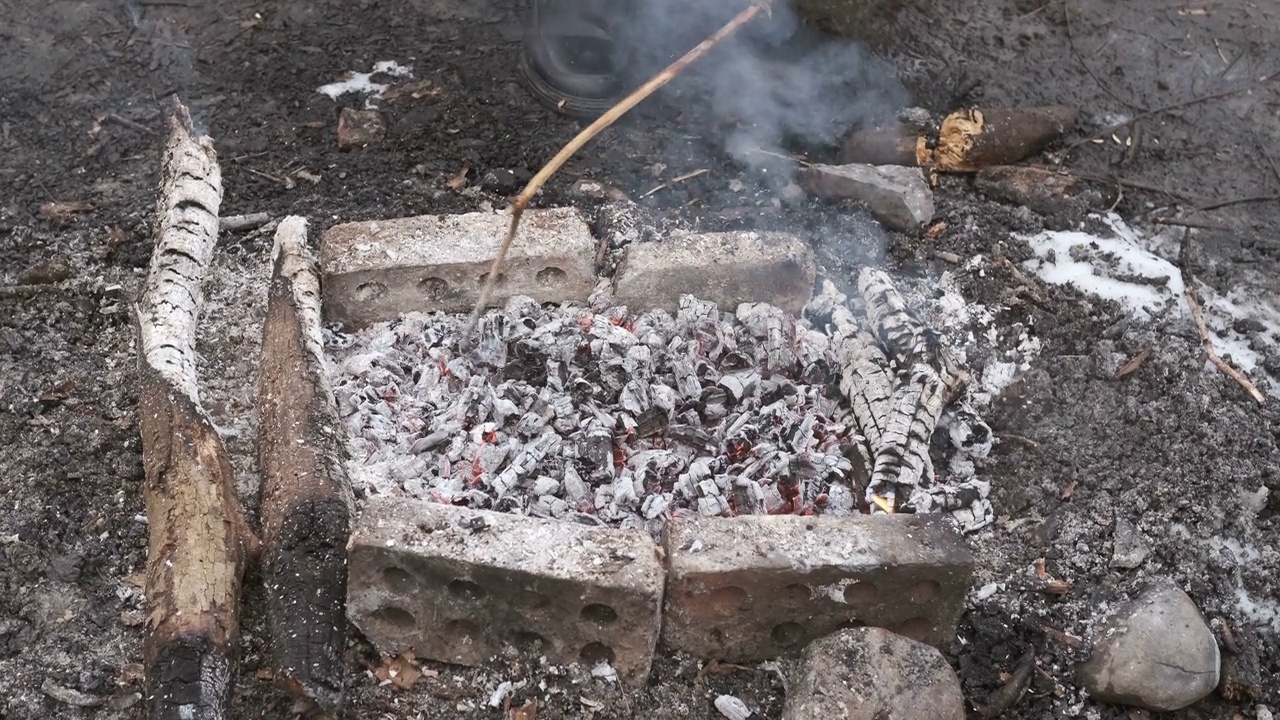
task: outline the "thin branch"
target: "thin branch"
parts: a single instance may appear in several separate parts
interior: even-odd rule
[[[1184,231],[1179,256],[1179,263],[1184,285],[1184,292],[1193,321],[1200,339],[1202,349],[1208,361],[1243,388],[1260,406],[1265,403],[1265,397],[1252,381],[1220,357],[1215,350],[1194,289],[1194,279],[1191,268],[1190,229]]]
[[[757,16],[762,10],[768,12],[770,0],[752,0],[752,4],[732,19],[723,27],[634,91],[583,130],[559,151],[531,180],[513,204],[509,229],[493,261],[475,308],[464,328],[462,343],[468,343],[481,314],[487,306],[496,280],[500,275],[504,261],[517,232],[522,214],[532,198],[555,172],[589,141],[659,89],[666,85],[719,44]]]

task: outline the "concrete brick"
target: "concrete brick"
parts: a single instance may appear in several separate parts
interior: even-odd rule
[[[637,243],[628,247],[615,278],[615,300],[637,313],[661,307],[674,314],[681,294],[692,293],[705,300],[715,301],[723,311],[732,312],[741,302],[766,302],[797,313],[811,297],[816,272],[812,249],[802,240],[788,233],[735,232],[677,235],[663,242]]]
[[[670,522],[664,543],[668,559],[668,587],[662,640],[665,646],[700,656],[735,662],[757,661],[801,649],[810,641],[844,627],[879,626],[934,646],[945,647],[954,636],[974,565],[968,546],[940,519],[910,515],[838,517],[809,517],[788,515],[677,519]]]
[[[454,215],[437,215],[348,223],[331,227],[320,239],[320,259],[326,319],[355,328],[393,319],[409,311],[469,313],[472,309],[511,220],[507,212],[479,212]],[[594,267],[595,241],[584,218],[573,208],[527,210],[490,301],[500,307],[512,295],[527,295],[542,303],[587,299],[597,283]]]
[[[419,657],[472,666],[484,663],[496,654],[513,651],[531,652],[557,663],[582,662],[591,666],[607,658],[624,681],[639,685],[647,678],[659,632],[664,573],[655,542],[644,532],[616,530],[397,498],[371,498],[359,516],[349,547],[348,615],[381,652],[398,653],[412,647]]]

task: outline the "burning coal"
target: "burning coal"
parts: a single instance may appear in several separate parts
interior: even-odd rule
[[[814,300],[799,320],[768,304],[742,304],[733,314],[686,295],[674,317],[662,310],[635,315],[611,305],[604,285],[588,306],[545,307],[523,297],[481,317],[477,347],[465,354],[457,346],[464,317],[415,314],[353,335],[329,334],[333,382],[349,441],[351,475],[358,492],[409,496],[432,501],[595,524],[642,528],[657,535],[671,516],[894,511],[951,512],[970,530],[989,522],[988,484],[972,476],[936,482],[928,446],[940,417],[962,389],[962,375],[930,365],[937,353],[904,310],[890,302],[857,318],[832,288]],[[975,416],[949,412],[950,432],[962,452],[983,454],[991,434]],[[898,298],[891,288],[869,281],[867,297]]]

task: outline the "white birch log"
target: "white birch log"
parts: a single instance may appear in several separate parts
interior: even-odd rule
[[[188,110],[179,103],[163,156],[153,255],[144,292],[135,311],[139,342],[139,409],[145,478],[144,495],[149,533],[146,589],[148,617],[144,651],[148,717],[154,720],[217,720],[228,717],[238,636],[240,586],[246,562],[256,551],[256,542],[235,492],[234,474],[221,439],[198,399],[195,344],[196,324],[201,309],[202,283],[216,243],[222,187],[216,154],[209,137],[193,137]]]

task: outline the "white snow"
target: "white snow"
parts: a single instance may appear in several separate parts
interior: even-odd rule
[[[1024,237],[1037,256],[1022,265],[1048,283],[1073,286],[1082,291],[1119,303],[1140,320],[1190,319],[1180,270],[1169,258],[1176,257],[1180,231],[1149,234],[1129,226],[1118,215],[1110,214],[1100,218],[1112,232],[1109,238],[1078,231],[1048,231]],[[1237,320],[1250,320],[1259,323],[1266,334],[1280,338],[1280,305],[1275,297],[1266,293],[1238,288],[1224,295],[1197,280],[1196,288],[1215,349],[1247,374],[1258,370],[1262,357],[1249,347],[1249,338],[1233,328]],[[1279,387],[1272,377],[1258,384],[1275,395]]]
[[[335,100],[340,96],[350,93],[359,93],[367,96],[366,107],[372,106],[390,86],[386,84],[373,82],[374,76],[383,75],[395,78],[412,77],[412,67],[400,65],[395,60],[376,62],[372,72],[364,73],[351,71],[346,74],[342,80],[321,86],[317,91]]]

